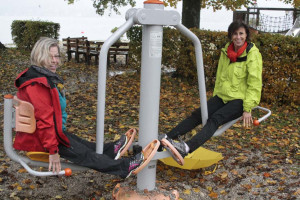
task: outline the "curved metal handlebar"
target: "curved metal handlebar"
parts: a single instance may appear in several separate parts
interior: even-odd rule
[[[235,123],[242,118],[240,117],[236,119],[229,122],[228,122],[221,127],[215,132],[213,136],[215,136],[213,137],[219,136],[223,133]],[[258,106],[252,109],[259,109],[267,112],[267,114],[257,120],[260,122],[266,119],[271,115],[271,111],[269,109]]]
[[[65,170],[63,170],[58,173],[53,173],[52,171],[46,172],[42,172],[36,171],[30,168],[23,160],[19,158],[18,162],[19,160],[19,162],[28,172],[29,173],[32,175],[37,176],[50,176],[65,175]]]
[[[267,114],[260,118],[258,118],[259,123],[260,122],[268,118],[271,114],[271,110],[269,110],[269,109],[258,106],[253,109],[259,109],[267,112]]]

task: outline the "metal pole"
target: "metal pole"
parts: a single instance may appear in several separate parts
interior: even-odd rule
[[[161,73],[162,45],[163,29],[162,25],[143,25],[142,42],[141,77],[140,100],[139,130],[139,139],[138,141],[140,146],[144,147],[150,142],[158,137],[159,108],[160,93]],[[140,191],[145,189],[152,190],[155,188],[156,172],[156,166],[157,160],[152,160],[147,167],[140,172],[137,177],[137,186]],[[161,4],[144,4],[144,9],[152,9],[163,10],[165,5]]]
[[[96,134],[96,153],[101,154],[103,153],[104,141],[104,129],[105,109],[106,87],[107,65],[107,57],[109,49],[121,36],[133,26],[134,22],[132,17],[127,20],[125,24],[124,24],[112,35],[106,40],[101,49],[99,57],[98,83],[98,92],[97,113]]]
[[[193,42],[195,48],[195,52],[197,68],[198,83],[200,99],[201,113],[202,120],[202,124],[205,125],[207,121],[208,117],[207,100],[206,95],[205,78],[203,60],[202,49],[200,41],[198,37],[188,29],[184,26],[181,24],[179,24],[175,26],[176,28]]]

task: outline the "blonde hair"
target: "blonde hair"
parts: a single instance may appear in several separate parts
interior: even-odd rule
[[[35,44],[31,52],[31,58],[30,56],[31,61],[31,65],[35,65],[41,67],[45,67],[45,64],[51,62],[50,52],[50,48],[53,47],[57,47],[58,49],[59,55],[60,53],[60,49],[58,43],[58,41],[54,39],[45,37],[41,37]],[[60,65],[60,62],[59,63]]]

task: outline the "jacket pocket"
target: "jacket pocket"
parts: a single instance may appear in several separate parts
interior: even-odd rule
[[[238,91],[240,85],[242,81],[246,76],[246,74],[243,66],[242,65],[238,65],[234,67],[234,69],[232,79],[232,88],[231,86],[232,91]]]

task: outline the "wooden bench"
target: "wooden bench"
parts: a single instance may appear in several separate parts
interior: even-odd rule
[[[69,62],[72,58],[72,54],[74,53],[75,54],[75,58],[76,62],[79,62],[79,55],[84,55],[87,61],[86,54],[87,48],[87,44],[88,42],[87,37],[81,36],[83,37],[71,38],[69,37],[62,40],[63,42],[63,47],[64,45],[67,49],[66,51],[68,56],[68,60]]]
[[[87,54],[88,58],[87,63],[89,66],[91,63],[92,56],[93,57],[95,57],[95,65],[97,65],[99,60],[99,55],[101,48],[104,43],[105,42],[89,41],[89,50]]]
[[[129,43],[119,42],[116,43],[112,46],[111,47],[109,51],[109,57],[112,56],[113,56],[114,62],[117,62],[117,58],[116,58],[118,55],[125,56],[125,64],[129,63],[128,62],[129,45]]]
[[[123,43],[119,42],[112,45],[109,50],[108,55],[107,62],[109,66],[110,62],[110,58],[113,58],[113,60],[116,64],[117,60],[117,56],[125,56],[125,64],[129,64],[128,63],[129,43]],[[87,64],[90,65],[91,63],[92,56],[93,57],[95,57],[95,63],[97,66],[99,59],[99,55],[102,45],[103,47],[104,42],[90,41],[89,42],[89,49],[87,52],[87,59],[88,57]]]
[[[88,37],[72,38],[68,37],[68,38],[63,39],[63,44],[67,49],[66,51],[68,56],[68,60],[69,62],[72,58],[72,54],[74,53],[76,62],[79,62],[79,59],[80,55],[83,55],[85,59],[86,64],[90,65],[91,63],[92,57],[95,57],[95,64],[97,65],[99,61],[99,55],[102,45],[103,47],[104,42],[94,41],[90,41],[86,38]],[[110,59],[111,57],[116,64],[117,61],[117,56],[125,56],[125,64],[128,64],[129,44],[130,43],[118,42],[113,45],[109,49],[107,61],[108,65],[110,65]]]

